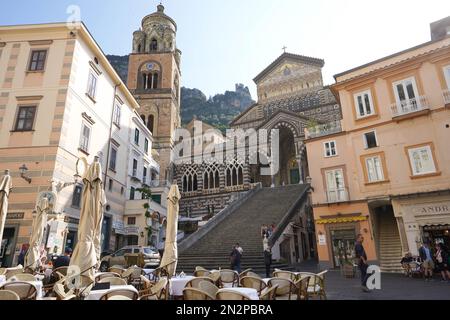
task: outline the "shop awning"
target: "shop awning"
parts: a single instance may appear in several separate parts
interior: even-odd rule
[[[329,218],[319,219],[315,221],[317,225],[318,224],[325,224],[344,223],[353,222],[366,221],[367,219],[367,217],[363,216],[356,216],[352,217],[345,217]]]

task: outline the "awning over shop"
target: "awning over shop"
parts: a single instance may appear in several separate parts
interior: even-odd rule
[[[363,216],[352,216],[354,217],[349,217],[325,218],[316,220],[316,224],[325,224],[344,223],[353,222],[366,221],[367,219],[367,217]]]

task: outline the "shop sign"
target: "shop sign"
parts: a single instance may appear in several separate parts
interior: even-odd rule
[[[326,236],[323,234],[319,235],[318,236],[318,244],[323,246],[326,245]]]
[[[129,226],[125,228],[125,233],[128,235],[138,235],[139,233],[139,227],[131,227]]]
[[[418,205],[412,206],[410,207],[412,212],[416,215],[427,215],[446,214],[450,214],[450,202],[440,202],[436,203],[432,203],[423,205]]]
[[[10,212],[12,213],[7,213],[7,215],[6,219],[9,220],[19,220],[24,218],[24,212]]]

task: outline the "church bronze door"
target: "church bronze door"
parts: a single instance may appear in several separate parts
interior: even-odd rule
[[[300,180],[299,173],[299,169],[297,168],[290,170],[290,184],[299,184]]]

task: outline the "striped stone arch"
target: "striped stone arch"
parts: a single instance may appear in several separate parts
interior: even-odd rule
[[[298,128],[293,124],[292,123],[285,120],[283,120],[276,123],[268,130],[276,129],[280,129],[283,127],[288,128],[293,134],[294,138],[298,138],[301,136],[299,132],[300,129]]]

